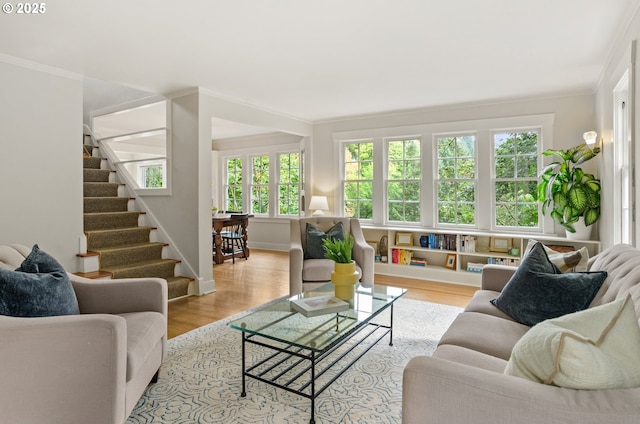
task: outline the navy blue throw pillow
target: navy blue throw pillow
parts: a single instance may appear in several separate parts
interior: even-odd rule
[[[79,309],[77,299],[69,278],[63,267],[52,257],[39,249],[38,245],[34,245],[32,251],[29,255],[15,271],[0,269],[0,314],[17,317],[38,317],[79,314]]]
[[[306,249],[304,253],[305,259],[326,259],[323,243],[324,238],[331,238],[339,240],[344,240],[344,231],[342,222],[338,222],[329,229],[326,233],[309,223],[306,223]]]
[[[562,273],[549,259],[541,243],[537,243],[523,259],[521,264],[504,288],[498,297],[490,302],[520,323],[531,326],[546,320],[586,309],[591,303],[607,276],[606,272],[592,272]]]

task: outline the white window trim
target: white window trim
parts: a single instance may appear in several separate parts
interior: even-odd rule
[[[344,163],[343,143],[374,141],[374,175],[378,176],[374,181],[374,197],[373,220],[367,220],[366,224],[386,226],[400,226],[396,222],[388,223],[386,217],[386,205],[382,204],[386,198],[384,179],[388,170],[385,163],[384,139],[404,139],[408,137],[418,137],[422,140],[421,151],[423,155],[423,172],[421,222],[416,224],[404,225],[409,228],[418,226],[422,228],[436,228],[435,202],[431,200],[431,205],[423,203],[435,197],[434,185],[434,166],[432,161],[424,157],[424,152],[432,152],[433,159],[434,134],[438,134],[475,132],[477,137],[477,199],[493,198],[492,177],[493,157],[493,148],[485,150],[482,146],[492,145],[491,131],[511,130],[522,128],[541,128],[540,152],[553,147],[553,128],[555,117],[554,113],[541,114],[428,124],[337,132],[332,133],[334,143],[339,147],[334,149],[336,162],[340,167],[340,174],[336,176],[335,186],[339,187],[336,199],[339,204],[344,201],[343,183]],[[476,226],[479,231],[496,231],[493,225],[493,202],[489,203],[486,211],[479,209],[476,219]],[[554,223],[550,215],[540,215],[540,228],[530,234],[554,234]],[[343,207],[336,207],[336,211],[343,217]],[[539,155],[539,170],[543,165],[543,158]],[[529,233],[519,228],[513,232]],[[500,231],[506,231],[501,226]]]

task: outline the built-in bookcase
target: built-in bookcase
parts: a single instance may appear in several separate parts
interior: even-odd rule
[[[519,265],[523,252],[531,239],[537,240],[558,249],[587,247],[590,257],[600,252],[600,242],[591,240],[571,240],[561,237],[518,234],[508,234],[408,228],[373,227],[363,226],[363,231],[366,241],[376,248],[376,257],[375,272],[380,274],[479,286],[483,266],[490,263],[510,265]]]

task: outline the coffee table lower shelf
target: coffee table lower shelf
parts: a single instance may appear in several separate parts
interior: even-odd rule
[[[259,335],[242,332],[242,397],[246,397],[246,376],[287,391],[291,392],[311,400],[311,414],[310,423],[315,424],[315,399],[366,353],[389,333],[389,346],[393,345],[392,333],[393,329],[393,304],[390,304],[390,324],[386,325],[370,322],[339,338],[332,344],[321,351],[289,344],[281,343]],[[273,351],[267,353],[255,363],[247,367],[246,360],[246,344],[258,346]],[[353,319],[336,313],[335,319]]]

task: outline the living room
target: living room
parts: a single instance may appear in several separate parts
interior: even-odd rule
[[[221,85],[207,85],[197,78],[162,81],[140,63],[141,57],[172,76],[186,66],[179,51],[192,44],[161,37],[167,48],[179,45],[170,53],[159,48],[148,55],[141,53],[151,37],[134,29],[136,20],[147,15],[139,10],[121,21],[101,5],[82,5],[77,12],[51,5],[41,17],[3,14],[0,49],[0,136],[6,145],[0,161],[5,183],[0,188],[4,201],[1,243],[41,244],[71,272],[80,269],[78,254],[87,250],[82,224],[82,165],[79,155],[85,100],[83,90],[85,77],[98,78],[162,95],[171,101],[172,158],[171,196],[145,196],[151,217],[170,235],[174,249],[195,281],[191,294],[211,293],[217,288],[211,263],[211,223],[212,181],[222,182],[225,152],[256,149],[263,137],[272,145],[294,142],[306,156],[304,207],[314,195],[327,196],[330,215],[344,216],[341,174],[344,164],[343,143],[371,139],[382,153],[382,140],[417,137],[428,142],[439,134],[475,132],[488,143],[493,129],[540,128],[544,148],[567,149],[582,143],[585,131],[596,131],[602,153],[585,167],[602,179],[602,211],[592,237],[603,250],[625,239],[633,245],[640,232],[634,224],[627,233],[615,198],[620,178],[616,170],[614,102],[617,85],[627,77],[630,104],[629,129],[640,126],[640,113],[634,105],[639,98],[633,87],[640,73],[635,65],[635,41],[640,35],[640,15],[637,1],[559,5],[549,0],[534,9],[512,10],[510,2],[498,1],[493,3],[494,25],[509,20],[512,31],[526,12],[548,20],[527,19],[526,32],[542,32],[540,45],[528,38],[503,44],[497,42],[514,36],[497,33],[457,55],[464,58],[451,67],[443,66],[456,55],[440,58],[415,50],[405,51],[399,36],[391,47],[383,36],[369,38],[360,21],[354,34],[347,31],[331,35],[331,24],[344,29],[357,16],[366,22],[366,3],[347,6],[343,17],[319,9],[302,10],[297,25],[288,29],[289,37],[319,14],[313,30],[326,33],[326,46],[313,37],[313,48],[332,50],[340,46],[340,37],[355,40],[337,57],[322,58],[300,53],[298,61],[306,63],[282,90],[282,97],[268,101],[260,96],[260,89],[246,83],[257,91],[238,92],[234,74],[216,75]],[[457,6],[431,5],[434,9],[409,3],[393,6],[376,4],[375,21],[381,29],[388,20],[429,27],[441,8],[478,31],[483,25],[473,17],[491,15],[474,4],[463,5],[471,12],[455,14]],[[81,59],[74,58],[77,51],[90,51],[75,31],[64,32],[70,17],[94,14],[114,18],[103,22],[119,23],[125,36],[137,41],[128,50],[125,38],[91,35],[97,45],[122,52],[118,66],[104,64],[108,61],[93,51]],[[349,53],[364,63],[373,56],[359,58],[353,45],[388,47],[389,60],[410,68],[414,59],[417,71],[378,76],[373,83],[360,71],[350,71]],[[262,249],[286,251],[289,245],[288,218],[274,214],[252,219],[250,227],[251,246]],[[265,136],[214,140],[219,149],[212,153],[212,124],[214,117],[269,129]],[[435,228],[434,203],[428,202],[419,221],[400,225],[410,229]],[[260,52],[255,52],[255,61],[240,59],[238,68],[260,67],[254,73],[277,74]],[[479,202],[478,221],[473,231],[492,233],[490,204]],[[510,57],[525,50],[534,58],[551,51],[544,68],[536,68],[541,82],[525,69],[537,61]],[[452,74],[440,82],[411,85],[425,71],[440,66],[438,74]],[[344,78],[330,87],[320,78],[326,65],[344,70]],[[388,224],[383,205],[376,201],[369,227],[384,228]],[[249,37],[266,36],[261,18],[250,14],[244,25],[254,28]],[[563,236],[565,230],[545,216],[542,234]],[[286,103],[291,91],[304,98],[318,97],[317,108],[310,101],[295,114],[301,102]],[[572,50],[579,51],[566,68],[551,63]],[[166,7],[155,25],[167,24],[173,9]],[[474,65],[485,54],[500,66]],[[416,33],[431,41],[445,29]],[[281,18],[275,22],[286,23],[286,4],[277,1]],[[509,79],[492,75],[501,65],[513,76]],[[478,75],[456,73],[463,65],[478,69]],[[276,62],[292,53],[274,47]],[[201,75],[216,67],[216,59],[207,60]],[[225,201],[221,185],[213,189],[218,202]],[[337,95],[348,86],[361,88],[343,97]],[[194,27],[205,28],[209,22],[201,16]],[[193,44],[193,49],[207,57],[203,44]],[[460,41],[445,47],[452,51],[466,44]],[[638,149],[632,148],[632,164],[640,158]],[[126,67],[129,58],[135,71],[116,70]],[[109,32],[100,21],[90,20],[95,26]],[[359,105],[346,96],[360,94]],[[257,9],[271,18],[275,10]],[[483,187],[478,199],[492,194]],[[467,42],[474,41],[472,31],[465,33]],[[381,180],[375,182],[379,194],[383,192]],[[489,161],[488,149],[478,153]],[[637,222],[637,209],[628,220]],[[630,198],[637,197],[638,187],[634,187]],[[271,37],[265,45],[278,45]],[[482,43],[496,42],[482,50]],[[566,27],[555,18],[567,19]],[[131,7],[122,3],[110,8]],[[579,32],[582,38],[565,35]],[[225,58],[233,63],[233,53]],[[633,130],[628,137],[635,143]],[[326,73],[338,72],[332,67]]]

